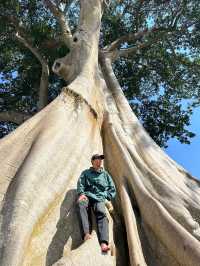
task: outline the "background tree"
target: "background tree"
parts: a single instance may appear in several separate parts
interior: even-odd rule
[[[11,119],[12,111],[17,111],[14,117],[26,121],[0,141],[1,183],[0,199],[1,209],[0,261],[2,266],[31,265],[137,265],[198,265],[200,260],[199,242],[200,236],[200,199],[199,182],[166,155],[146,132],[132,111],[137,112],[146,127],[154,122],[155,128],[149,130],[151,135],[159,135],[157,142],[164,146],[170,134],[185,142],[192,134],[183,128],[189,121],[188,112],[182,111],[180,104],[182,100],[192,100],[192,106],[198,104],[199,83],[198,34],[198,1],[108,1],[92,0],[70,1],[35,1],[5,2],[1,5],[2,49],[2,77],[5,81],[2,90],[2,120],[18,123]],[[105,152],[105,166],[114,178],[118,194],[114,203],[114,209],[108,206],[109,213],[110,239],[112,246],[112,256],[104,256],[100,254],[96,232],[92,231],[92,240],[82,244],[77,215],[75,207],[76,195],[75,191],[77,179],[82,169],[89,166],[89,159],[94,152]],[[6,100],[10,103],[14,97],[11,107],[5,105]],[[189,113],[193,112],[190,105]]]

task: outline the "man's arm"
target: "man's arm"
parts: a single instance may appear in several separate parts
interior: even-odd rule
[[[77,193],[79,197],[80,197],[80,196],[85,194],[85,185],[86,187],[85,180],[85,171],[83,171],[80,176],[77,183]]]
[[[116,193],[116,190],[115,185],[112,179],[112,178],[106,170],[107,181],[108,185],[107,190],[107,200],[110,200],[115,197]]]

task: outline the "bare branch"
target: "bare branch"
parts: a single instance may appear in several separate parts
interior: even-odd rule
[[[182,15],[185,8],[187,4],[187,1],[183,0],[183,1],[179,6],[178,4],[174,12],[172,10],[171,18],[172,16],[172,20],[170,26],[172,27],[176,27],[181,16]]]
[[[67,47],[71,48],[72,46],[72,36],[70,28],[64,14],[60,9],[60,8],[52,3],[51,0],[44,0],[44,2],[46,6],[50,10],[57,20],[61,28],[63,39],[64,42]]]
[[[131,54],[133,54],[139,51],[140,50],[150,47],[151,45],[155,43],[155,41],[149,41],[151,42],[141,43],[140,43],[136,46],[125,49],[120,49],[117,53],[117,57],[127,57]]]
[[[6,19],[12,24],[16,31],[15,38],[19,41],[33,53],[43,66],[43,64],[46,65],[47,65],[47,61],[43,58],[37,49],[33,47],[30,41],[28,41],[28,38],[24,38],[23,36],[27,34],[25,34],[25,29],[20,23],[17,19],[17,18],[13,16],[6,17]]]
[[[103,4],[104,3],[106,7],[110,7],[109,6],[111,2],[111,0],[103,0]]]
[[[19,41],[32,52],[42,65],[45,64],[47,64],[46,60],[41,56],[38,50],[31,45],[29,41],[28,41],[23,37],[21,36],[19,32],[16,32],[16,36],[15,34],[17,40]]]
[[[39,96],[37,105],[38,109],[39,110],[43,109],[48,103],[48,90],[49,80],[48,82],[49,74],[49,70],[48,65],[46,69],[46,66],[42,66],[42,74],[40,79]]]
[[[27,34],[26,35],[26,30],[23,26],[23,24],[19,21],[17,17],[11,15],[11,16],[0,15],[1,18],[6,20],[14,29],[15,34],[17,34],[17,33],[22,36],[26,36]],[[28,40],[27,36],[26,39],[27,40]],[[17,37],[16,35],[15,37]]]
[[[145,1],[144,0],[140,0],[139,2],[138,0],[138,4],[136,8],[136,15],[135,19],[136,31],[138,31],[139,27],[139,21],[140,13],[142,12],[140,12],[143,5]]]
[[[133,43],[141,39],[141,38],[146,37],[150,34],[154,32],[168,31],[170,30],[163,27],[158,27],[160,28],[153,27],[153,28],[149,30],[150,29],[145,29],[136,33],[130,33],[123,36],[119,38],[113,42],[109,45],[104,48],[105,49],[106,49],[110,52],[118,48],[119,48],[120,45],[125,42],[133,42]]]
[[[39,96],[38,105],[38,110],[40,110],[48,104],[48,85],[49,69],[47,61],[42,57],[38,50],[29,43],[26,39],[19,35],[18,31],[16,34],[16,38],[26,47],[32,52],[39,61],[41,64],[42,68],[42,72],[40,80]]]
[[[59,48],[62,44],[62,39],[59,35],[57,38],[53,39],[48,39],[43,41],[40,45],[41,48],[52,49],[54,49]]]
[[[2,111],[4,112],[0,112],[0,121],[3,122],[11,122],[15,123],[19,125],[23,123],[25,121],[31,117],[31,115],[25,113],[14,111]]]
[[[120,57],[127,57],[131,55],[138,53],[136,52],[143,50],[141,49],[149,48],[159,40],[161,38],[156,38],[156,39],[140,43],[131,47],[118,50],[117,49],[113,51],[109,52],[106,50],[102,50],[101,49],[100,54],[102,53],[105,54],[109,59],[110,57],[111,62],[113,62]]]
[[[42,67],[42,72],[40,80],[39,95],[38,105],[38,109],[40,110],[48,104],[48,87],[49,81],[48,83],[49,71],[48,63],[46,60],[40,53],[39,50],[32,45],[31,41],[29,41],[27,37],[23,37],[26,36],[26,31],[22,24],[20,23],[16,17],[12,16],[1,16],[4,17],[15,29],[16,33],[15,35],[16,39],[20,42],[31,51],[38,60],[40,63]]]

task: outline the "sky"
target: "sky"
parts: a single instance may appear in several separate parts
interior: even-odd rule
[[[168,142],[168,146],[165,150],[169,156],[182,166],[195,177],[199,179],[200,179],[200,108],[195,108],[191,120],[191,125],[187,127],[194,133],[197,135],[195,137],[191,139],[191,144],[182,144],[178,141],[175,139],[170,139]]]
[[[196,108],[191,119],[191,125],[187,128],[189,129],[194,133],[197,135],[195,137],[191,139],[191,144],[182,144],[178,141],[175,139],[170,139],[168,142],[168,148],[165,149],[165,152],[173,159],[179,164],[182,166],[195,177],[199,179],[200,179],[200,108]],[[148,26],[150,27],[154,26],[154,21],[152,17],[149,17],[147,20]],[[178,51],[176,52],[189,54],[190,51],[187,49],[180,49],[175,51]]]

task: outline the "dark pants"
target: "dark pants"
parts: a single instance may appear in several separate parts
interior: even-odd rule
[[[88,216],[88,212],[92,207],[95,216],[96,218],[97,227],[98,231],[99,241],[100,243],[104,242],[108,244],[109,240],[108,231],[108,219],[106,215],[105,203],[103,202],[99,202],[95,201],[90,198],[87,198],[90,200],[83,200],[78,202],[79,212],[81,220],[81,223],[84,235],[87,233],[89,233],[90,229]]]

